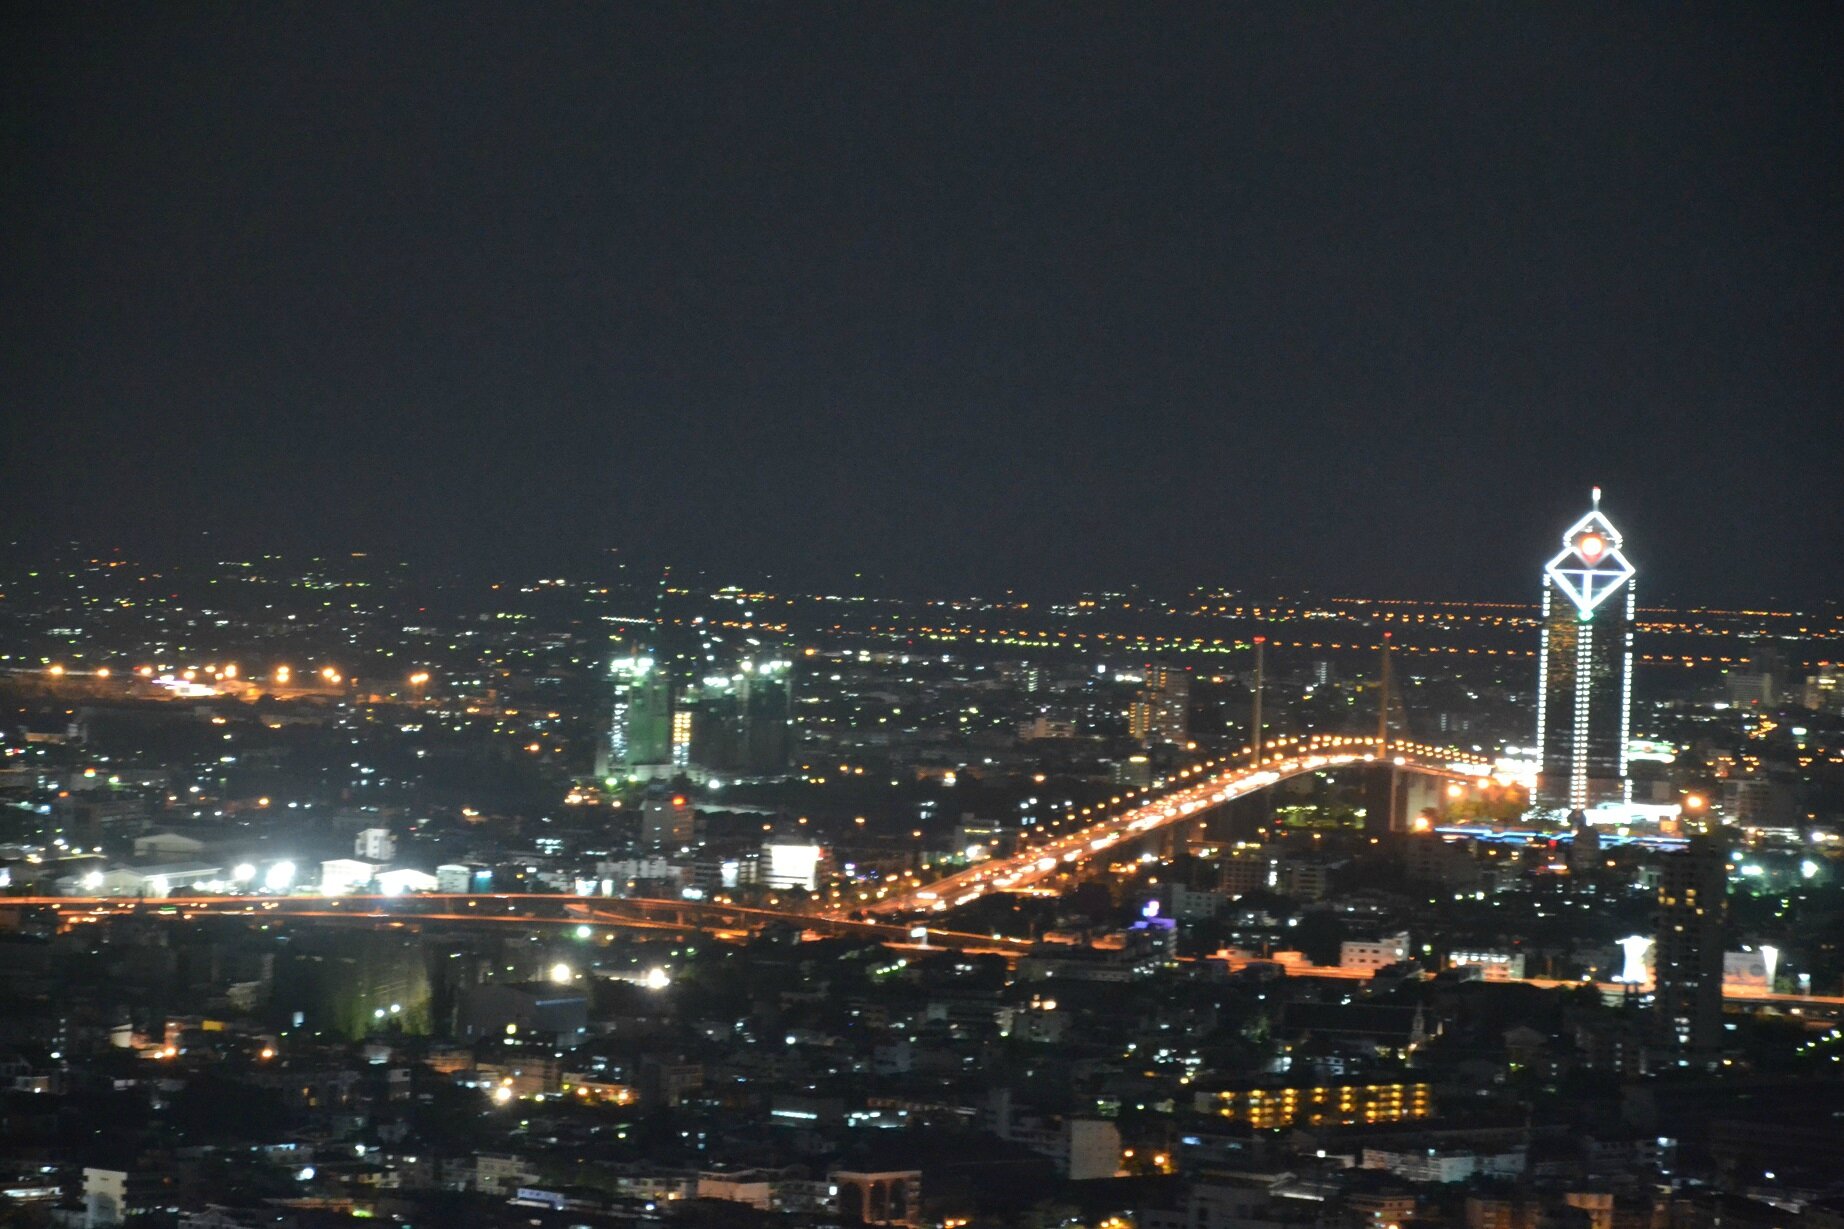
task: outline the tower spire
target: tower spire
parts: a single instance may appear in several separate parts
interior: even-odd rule
[[[1598,484],[1591,487],[1591,496],[1593,508],[1599,510],[1601,499],[1601,488]]]

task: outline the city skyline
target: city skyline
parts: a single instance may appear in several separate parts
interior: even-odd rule
[[[1626,1224],[1688,1224],[1706,1208],[1812,1211],[1790,1229],[1828,1229],[1815,1188],[1836,1173],[1844,959],[1831,939],[1844,908],[1844,622],[1833,614],[1637,605],[1652,549],[1597,497],[1524,566],[1550,604],[1491,602],[1087,593],[1051,600],[892,599],[726,586],[679,571],[418,585],[411,569],[377,557],[231,559],[185,569],[69,550],[0,559],[0,944],[8,971],[6,1093],[42,1112],[9,1117],[6,1200],[27,1224],[273,1224],[277,1198],[352,1209],[341,1223],[526,1225],[549,1212],[608,1229],[691,1229],[734,1214],[768,1229],[851,1229],[861,1214],[903,1229],[1300,1229],[1297,1199],[1260,1203],[1265,1183],[1310,1183],[1320,1229],[1389,1215],[1433,1229],[1476,1229],[1484,1200],[1513,1228],[1576,1223],[1585,1197]],[[1806,1136],[1728,1129],[1768,1089],[1818,1111]],[[1558,704],[1587,721],[1530,742]],[[171,1165],[175,1144],[230,1165]]]
[[[1843,388],[1844,6],[1046,2],[736,3],[21,4],[0,13],[0,304],[0,1061],[0,1226],[63,1229],[1844,1229],[1844,494],[1833,437]]]

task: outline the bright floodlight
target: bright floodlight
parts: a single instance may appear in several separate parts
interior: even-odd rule
[[[1770,994],[1774,989],[1778,958],[1780,953],[1776,946],[1763,944],[1760,949],[1763,957],[1766,987]]]
[[[574,980],[574,970],[566,963],[560,962],[553,965],[549,971],[549,979],[555,984],[568,984]]]
[[[296,872],[296,866],[291,861],[282,861],[271,865],[264,877],[264,887],[271,892],[285,892],[292,885]]]
[[[1630,985],[1642,985],[1648,980],[1648,973],[1644,959],[1645,953],[1652,943],[1652,939],[1642,936],[1631,936],[1618,941],[1625,957],[1622,970],[1616,981]]]
[[[649,970],[644,976],[643,985],[649,990],[662,990],[670,986],[670,976],[664,968],[656,967]]]
[[[233,880],[239,883],[248,883],[256,876],[256,867],[249,863],[241,863],[234,868],[232,874]]]

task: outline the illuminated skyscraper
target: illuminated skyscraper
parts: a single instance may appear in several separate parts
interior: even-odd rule
[[[612,701],[608,736],[598,769],[603,776],[628,781],[667,777],[673,773],[671,680],[668,673],[649,656],[637,655],[616,658],[611,664]]]
[[[1635,569],[1621,551],[1622,537],[1600,509],[1600,488],[1595,487],[1592,509],[1562,535],[1563,549],[1544,569],[1539,660],[1537,741],[1541,756],[1536,800],[1539,806],[1581,811],[1601,803],[1631,801],[1625,750],[1630,727]]]

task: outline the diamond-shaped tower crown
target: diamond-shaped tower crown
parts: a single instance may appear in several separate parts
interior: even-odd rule
[[[1545,572],[1561,592],[1571,600],[1582,620],[1591,619],[1595,610],[1635,574],[1635,569],[1621,551],[1622,536],[1600,509],[1600,487],[1592,490],[1592,509],[1562,534],[1563,550],[1546,565]]]

